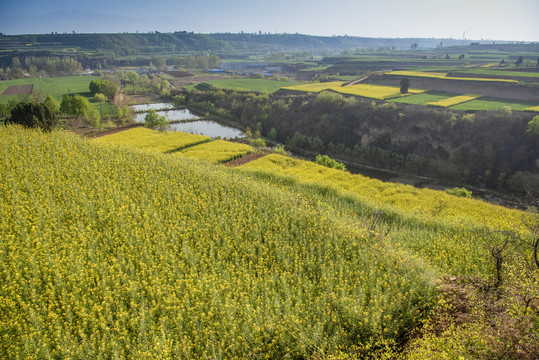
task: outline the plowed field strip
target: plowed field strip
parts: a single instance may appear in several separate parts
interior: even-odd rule
[[[27,95],[32,93],[33,89],[33,84],[27,84],[25,85],[13,85],[9,86],[3,91],[1,95]]]

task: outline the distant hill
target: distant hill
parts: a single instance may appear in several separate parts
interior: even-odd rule
[[[352,36],[336,36],[328,37],[297,34],[263,34],[241,33],[226,33],[204,34],[188,32],[162,33],[155,32],[153,33],[80,34],[48,34],[26,35],[6,35],[0,36],[0,48],[5,50],[12,49],[36,50],[63,47],[76,47],[88,50],[111,50],[120,55],[131,55],[144,53],[163,52],[215,51],[220,52],[244,50],[257,51],[305,50],[316,52],[324,50],[334,50],[364,48],[393,47],[403,49],[410,48],[411,44],[417,44],[421,48],[433,48],[443,43],[444,46],[468,45],[472,42],[468,40],[421,38],[404,38],[400,39],[356,37]]]

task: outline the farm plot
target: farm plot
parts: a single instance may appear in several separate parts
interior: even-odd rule
[[[442,92],[434,91],[430,91],[426,92],[417,94],[413,94],[409,96],[401,97],[390,99],[387,101],[408,104],[423,105],[427,105],[428,103],[435,102],[453,97],[458,95],[458,94]]]
[[[302,182],[336,187],[343,191],[351,192],[358,196],[362,199],[376,204],[389,206],[404,212],[425,218],[437,218],[458,223],[484,223],[495,228],[502,228],[508,224],[518,224],[520,219],[524,216],[523,212],[489,204],[479,200],[457,197],[438,191],[427,189],[418,189],[412,186],[387,182],[322,166],[311,162],[294,159],[279,155],[272,154],[241,166],[241,168],[268,171],[294,178]],[[443,210],[439,211],[440,202],[444,204]]]
[[[249,92],[254,91],[269,94],[273,93],[277,91],[283,87],[296,85],[298,83],[286,81],[280,81],[268,79],[220,79],[218,80],[214,80],[206,81],[205,84],[208,84],[216,88],[223,89],[227,89],[239,91],[247,91]]]
[[[250,153],[255,150],[250,145],[231,142],[223,140],[214,140],[216,141],[207,142],[180,150],[177,154],[182,156],[204,160],[214,163],[220,163],[230,161]]]
[[[33,84],[28,84],[24,85],[11,85],[6,88],[0,95],[28,95],[32,93],[33,89]]]
[[[10,99],[14,98],[19,94],[4,94],[4,91],[11,86],[28,85],[33,85],[33,92],[38,91],[45,97],[50,96],[54,97],[57,101],[61,101],[64,95],[69,95],[80,94],[84,96],[90,97],[89,86],[90,82],[96,78],[85,76],[70,76],[68,77],[38,78],[33,78],[12,80],[0,81],[0,91],[2,91],[0,98],[0,103],[7,103]]]
[[[325,83],[315,83],[282,88],[289,90],[311,92],[318,92],[326,90],[334,91],[343,94],[351,95],[369,98],[382,100],[401,96],[400,88],[395,86],[391,86],[367,84],[359,84],[347,86],[342,86],[345,82],[327,82]],[[409,93],[420,93],[426,91],[419,89],[409,89]]]
[[[448,80],[474,81],[495,82],[501,82],[518,83],[517,80],[508,79],[490,78],[484,78],[462,77],[447,77],[448,73],[431,72],[409,71],[391,71],[393,72],[388,72],[383,75],[400,76],[423,77],[430,78],[434,78]]]
[[[123,145],[143,149],[151,150],[159,152],[171,152],[179,150],[183,148],[204,142],[210,141],[209,137],[202,135],[197,135],[181,132],[163,132],[141,127],[135,128],[109,135],[98,138],[94,141],[106,142],[118,145]]]
[[[283,87],[284,90],[289,90],[307,92],[318,92],[336,87],[340,87],[346,82],[342,81],[338,81],[334,82],[313,83],[291,86]]]
[[[400,87],[394,86],[387,86],[367,84],[359,84],[344,87],[343,86],[330,89],[340,93],[375,99],[383,100],[397,97],[406,96],[400,93]],[[420,89],[409,89],[408,92],[413,94],[416,93],[421,93],[425,91]]]
[[[428,103],[427,105],[447,108],[455,105],[464,103],[478,98],[482,96],[483,95],[466,94],[465,95],[461,95],[448,98],[433,102]]]
[[[537,106],[537,103],[524,102],[518,101],[495,98],[482,97],[482,98],[455,105],[450,107],[450,109],[459,110],[473,110],[477,111],[484,110],[498,110],[503,107],[509,107],[515,111],[521,111],[528,110]]]

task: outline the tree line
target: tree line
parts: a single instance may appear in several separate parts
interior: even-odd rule
[[[259,128],[264,136],[286,144],[290,150],[329,154],[342,159],[379,167],[461,183],[524,194],[528,189],[539,190],[539,174],[535,162],[539,155],[539,135],[530,129],[533,125],[532,115],[503,108],[497,111],[485,111],[472,113],[372,101],[329,92],[291,95],[283,94],[266,95],[214,89],[202,90],[196,89],[183,93],[175,99],[181,102],[232,120],[244,127]]]

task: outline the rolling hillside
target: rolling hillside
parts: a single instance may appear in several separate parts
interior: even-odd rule
[[[430,217],[362,199],[324,183],[314,184],[273,172],[261,170],[232,169],[170,154],[86,140],[65,132],[43,133],[10,126],[0,128],[0,174],[0,311],[0,356],[6,358],[156,358],[164,359],[219,358],[329,358],[343,355],[352,349],[363,358],[377,358],[398,348],[434,309],[439,298],[436,281],[444,276],[471,276],[487,278],[493,274],[491,258],[483,236],[489,225],[476,219],[468,225]],[[482,207],[482,201],[468,205]],[[313,168],[313,174],[324,172]]]

